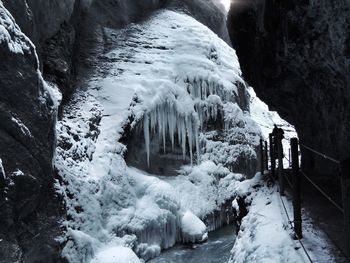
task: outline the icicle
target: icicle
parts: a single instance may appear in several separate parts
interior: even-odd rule
[[[166,111],[167,107],[165,106],[163,106],[161,110],[161,114],[162,130],[163,146],[163,151],[165,155],[166,153],[166,119],[165,114],[166,116]]]
[[[186,156],[186,136],[187,138],[186,133],[185,120],[183,117],[182,120],[180,122],[181,126],[180,130],[181,134],[182,150],[183,154],[183,160],[185,160]]]
[[[193,160],[192,143],[193,143],[192,132],[193,132],[191,123],[190,118],[189,116],[186,116],[186,120],[185,122],[188,135],[188,139],[189,149],[190,155],[191,165],[193,165]]]
[[[177,113],[176,120],[177,118],[176,124],[177,122],[177,131],[178,139],[178,143],[181,147],[182,143],[181,129],[181,125],[179,116]]]
[[[169,132],[169,136],[171,141],[172,147],[172,151],[174,151],[174,141],[175,125],[176,119],[174,113],[174,109],[172,105],[170,108],[170,110],[168,120]]]
[[[197,163],[199,166],[200,162],[200,152],[199,143],[198,128],[196,124],[194,131],[195,129],[195,139],[196,145],[197,159]]]
[[[201,98],[203,100],[207,99],[206,98],[206,81],[202,80],[201,83],[201,95],[202,93]]]
[[[157,109],[157,115],[158,133],[159,139],[163,138],[162,137],[162,124],[161,111],[160,106],[157,106],[156,111]]]
[[[149,163],[150,156],[150,141],[149,124],[149,118],[148,114],[145,114],[144,119],[144,125],[143,123],[144,133],[145,145],[147,156],[147,162],[149,168],[150,162]]]

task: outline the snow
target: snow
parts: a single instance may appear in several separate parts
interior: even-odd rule
[[[63,224],[67,232],[60,240],[65,243],[63,255],[70,262],[137,262],[155,257],[164,249],[171,247],[177,242],[196,242],[205,239],[208,231],[231,221],[226,212],[232,207],[237,209],[236,195],[250,195],[247,199],[251,201],[250,212],[243,220],[238,240],[232,252],[238,259],[251,258],[253,263],[260,254],[264,260],[272,259],[274,255],[267,253],[263,245],[269,231],[277,231],[276,243],[266,243],[272,252],[298,259],[304,257],[292,248],[283,250],[279,242],[290,242],[288,232],[283,232],[282,215],[275,204],[271,211],[255,210],[262,206],[274,190],[255,190],[254,185],[261,179],[243,180],[247,177],[235,171],[235,166],[240,160],[257,161],[256,151],[262,132],[265,136],[272,130],[273,122],[289,128],[276,114],[269,112],[267,106],[260,101],[250,88],[250,110],[238,107],[242,101],[238,92],[240,87],[245,89],[235,52],[206,27],[186,15],[169,11],[160,11],[140,24],[132,24],[120,31],[104,28],[104,37],[112,43],[106,53],[100,55],[101,61],[99,67],[77,92],[70,103],[64,108],[63,119],[57,123],[58,144],[55,163],[61,182],[56,183],[57,191],[63,196],[69,217]],[[128,123],[134,129],[139,126],[142,130],[148,162],[152,162],[150,154],[150,141],[156,135],[165,152],[165,141],[181,146],[183,155],[189,154],[193,160],[191,165],[183,166],[178,172],[178,176],[155,175],[127,166],[123,156],[128,147],[119,142]],[[209,120],[216,119],[222,116],[223,128],[211,130],[206,126]],[[264,227],[256,213],[271,217],[270,226]],[[247,245],[247,253],[243,252]]]
[[[7,44],[9,51],[15,54],[20,55],[30,54],[34,57],[36,61],[36,65],[35,65],[38,77],[39,96],[39,100],[41,104],[46,106],[50,105],[47,109],[55,115],[57,111],[58,105],[55,98],[55,93],[51,87],[45,82],[39,69],[39,61],[35,46],[32,42],[20,29],[15,20],[7,9],[6,9],[3,4],[0,0],[0,44]]]
[[[12,16],[4,6],[1,0],[0,3],[0,44],[4,43],[7,44],[9,50],[14,53],[18,53],[22,54],[26,53],[30,53],[31,42],[28,43],[28,38],[23,34]]]
[[[244,85],[235,52],[223,41],[206,27],[187,15],[168,11],[161,11],[140,24],[132,24],[122,30],[117,31],[105,28],[105,37],[115,44],[101,56],[102,61],[98,69],[74,96],[70,104],[65,107],[62,120],[57,123],[58,146],[55,164],[62,181],[56,184],[57,190],[64,198],[69,218],[63,225],[68,230],[61,240],[66,243],[63,254],[70,262],[99,262],[102,254],[111,247],[129,247],[142,259],[146,260],[159,254],[161,250],[173,246],[176,242],[201,240],[206,237],[207,229],[214,229],[227,222],[224,206],[226,201],[233,199],[235,184],[244,177],[232,172],[216,160],[210,161],[200,157],[198,149],[205,155],[207,151],[199,140],[204,136],[206,143],[212,141],[203,134],[208,116],[215,119],[220,111],[225,116],[224,108],[230,109],[240,102],[237,85]],[[182,145],[183,153],[203,163],[184,167],[174,179],[151,175],[127,166],[123,157],[126,147],[118,141],[129,121],[133,129],[139,124],[143,129],[147,151],[151,136],[159,136],[161,145],[165,140]],[[235,118],[227,117],[227,134],[236,129],[233,119],[242,121],[239,130],[243,133],[253,127],[249,114],[236,107]],[[261,130],[255,129],[244,143],[252,152]],[[205,218],[216,213],[220,214],[219,218],[204,228]]]
[[[102,251],[98,254],[96,256],[91,262],[92,263],[97,263],[101,262],[108,263],[141,263],[141,262],[134,252],[129,248],[125,247],[111,247],[104,250]]]
[[[225,8],[226,11],[228,12],[230,10],[231,0],[221,0],[221,2]]]
[[[16,118],[12,116],[11,118],[12,122],[14,122],[19,128],[23,134],[24,135],[30,137],[32,137],[32,135],[29,129],[23,124],[21,120]]]
[[[241,183],[237,189],[238,196],[245,197],[245,201],[248,205],[248,215],[243,218],[235,244],[231,252],[232,254],[229,263],[254,262],[309,262],[309,261],[299,242],[293,239],[293,231],[290,226],[288,217],[286,216],[276,185],[269,185],[258,173],[253,179],[247,180]],[[330,254],[331,246],[329,241],[323,232],[316,228],[308,218],[304,215],[303,222],[303,227],[304,237],[302,241],[314,262],[336,262],[334,257]],[[293,207],[289,196],[282,197],[286,207],[287,211],[291,220],[293,215]]]
[[[184,242],[192,242],[192,243],[205,241],[208,237],[208,234],[206,229],[206,225],[197,217],[190,211],[189,210],[184,213],[184,214],[181,220],[181,224],[182,238]]]
[[[18,176],[16,177],[20,176],[24,176],[24,174],[21,170],[17,169],[12,173],[12,176]]]
[[[190,211],[200,218],[202,218],[216,210],[227,200],[231,199],[234,195],[234,188],[237,182],[245,178],[240,174],[233,174],[226,168],[221,165],[217,165],[210,161],[206,161],[195,167],[187,166],[183,167],[183,168],[179,175],[175,177],[168,177],[164,176],[160,178],[166,181],[175,188],[178,194],[177,197],[182,207]]]
[[[290,164],[289,162],[290,158],[289,154],[291,146],[290,145],[290,139],[298,137],[297,133],[294,127],[279,116],[279,114],[275,111],[270,111],[267,105],[262,101],[258,98],[252,87],[248,87],[248,91],[250,95],[250,114],[253,121],[258,124],[261,130],[262,135],[265,141],[269,141],[269,135],[272,131],[274,127],[274,124],[283,129],[284,133],[284,138],[282,141],[283,150],[285,157],[283,161],[284,167],[288,167]]]
[[[0,157],[0,176],[3,177],[4,180],[6,177],[6,176],[3,165],[2,160]]]

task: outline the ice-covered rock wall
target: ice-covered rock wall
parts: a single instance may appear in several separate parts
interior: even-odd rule
[[[141,23],[128,25],[123,31],[104,27],[105,44],[108,48],[100,51],[94,72],[81,82],[81,87],[63,113],[63,118],[58,125],[58,143],[56,163],[61,180],[57,185],[66,202],[68,219],[64,224],[68,232],[62,239],[64,246],[64,256],[70,261],[97,262],[109,247],[127,247],[145,259],[155,256],[163,249],[171,246],[178,242],[199,241],[206,238],[207,229],[218,227],[227,220],[222,211],[220,220],[207,219],[212,215],[218,213],[228,200],[233,199],[235,183],[245,176],[231,173],[218,159],[206,157],[209,141],[220,141],[226,148],[233,144],[227,140],[231,131],[236,131],[238,122],[243,132],[253,127],[249,115],[248,99],[244,91],[238,63],[226,63],[233,60],[238,61],[234,51],[222,40],[205,26],[186,14],[162,10]],[[134,161],[142,159],[144,171],[148,169],[148,157],[150,167],[164,156],[164,147],[170,163],[177,159],[176,148],[179,159],[178,169],[183,163],[183,149],[188,165],[191,158],[189,141],[192,141],[193,166],[188,166],[176,177],[158,178],[141,170],[127,167],[124,156],[129,165],[139,165]],[[259,129],[251,129],[251,137],[244,138],[244,145],[252,151],[251,161],[256,160],[255,147],[260,134]],[[199,147],[201,153],[199,159],[196,153]],[[180,195],[189,197],[178,201]],[[197,170],[197,161],[203,162]],[[194,203],[201,204],[195,210]],[[173,141],[175,153],[171,152]],[[243,111],[239,105],[246,105]],[[202,220],[208,223],[205,228]],[[158,174],[169,174],[163,171]],[[215,132],[219,133],[210,137]]]
[[[210,30],[188,16],[182,16],[188,25],[173,23],[166,26],[154,23],[146,29],[143,45],[139,46],[133,58],[125,60],[121,68],[125,71],[120,78],[120,82],[126,82],[133,78],[132,84],[137,88],[130,114],[127,132],[122,140],[127,144],[127,152],[126,159],[129,164],[156,174],[174,175],[181,165],[188,163],[197,163],[202,160],[201,153],[205,154],[211,148],[208,135],[204,140],[204,133],[219,133],[214,141],[224,141],[235,132],[240,132],[243,136],[240,142],[236,141],[226,142],[227,146],[245,144],[249,154],[241,157],[253,162],[256,158],[255,149],[260,131],[249,118],[249,96],[246,91],[244,82],[241,78],[237,58],[233,50]],[[237,157],[227,161],[228,166],[233,167],[241,152],[241,147],[235,147],[229,152]],[[132,53],[137,36],[128,40],[122,54]],[[120,55],[120,51],[114,51],[108,54],[108,59],[115,59]],[[256,164],[251,166],[250,173],[254,173]],[[161,33],[164,38],[152,37]],[[230,59],[236,59],[235,63],[228,63]],[[134,71],[128,71],[129,67],[133,67]],[[244,132],[252,136],[245,137]],[[173,34],[166,33],[165,28]],[[241,168],[237,165],[236,172]],[[141,74],[135,76],[136,71]],[[192,50],[190,55],[187,50]],[[210,159],[216,162],[215,158]],[[206,159],[211,158],[206,155]]]

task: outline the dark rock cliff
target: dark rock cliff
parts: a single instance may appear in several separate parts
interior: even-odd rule
[[[254,88],[259,96],[282,115],[286,120],[295,125],[302,142],[335,158],[342,159],[349,157],[350,139],[350,37],[350,1],[331,1],[297,0],[280,1],[268,0],[237,0],[232,3],[228,21],[229,32],[240,61],[244,77]],[[303,151],[303,163],[306,168],[311,169],[317,166],[320,171],[328,171],[332,164],[318,159],[311,155],[307,151]]]
[[[0,180],[0,262],[19,262],[23,259],[27,262],[45,262],[36,260],[47,260],[55,258],[56,243],[51,237],[50,232],[54,229],[58,230],[56,219],[59,212],[59,207],[53,191],[53,182],[52,161],[55,143],[55,133],[54,126],[56,119],[56,109],[49,89],[43,80],[39,68],[39,63],[34,46],[15,24],[13,19],[0,2],[0,28],[1,32],[0,45],[0,155],[4,175]]]

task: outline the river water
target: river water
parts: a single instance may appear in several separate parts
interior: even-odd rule
[[[182,245],[184,244],[177,245],[172,248],[162,252],[160,256],[147,262],[150,263],[227,263],[230,256],[230,251],[233,247],[236,235],[236,227],[233,225],[229,225],[221,228],[215,231],[209,233],[207,242],[201,244],[187,245]]]

